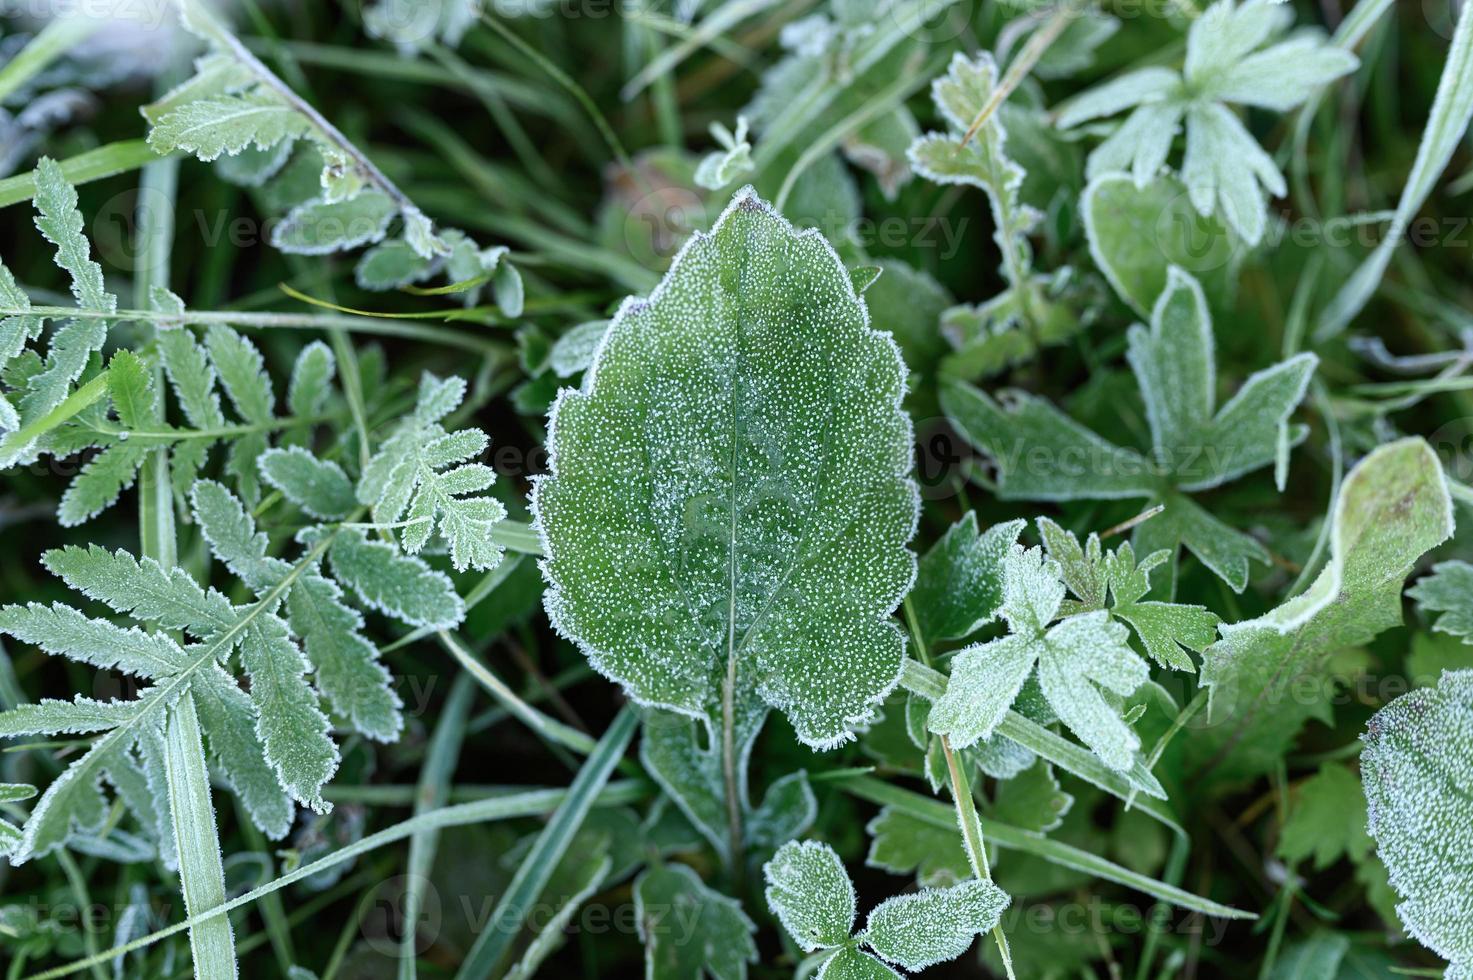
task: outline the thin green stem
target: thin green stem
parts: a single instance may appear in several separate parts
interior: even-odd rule
[[[202,326],[220,324],[251,329],[281,329],[340,330],[355,333],[413,339],[490,355],[503,355],[509,351],[505,344],[470,333],[413,322],[362,315],[282,313],[278,312],[254,313],[242,311],[187,311],[181,315],[144,309],[120,310],[113,313],[56,306],[36,306],[27,310],[0,308],[0,318],[25,315],[45,318],[130,320],[171,327],[185,323]]]
[[[55,980],[112,960],[221,917],[234,910],[251,904],[296,882],[316,875],[378,849],[403,840],[422,830],[471,825],[490,821],[536,816],[553,810],[570,796],[572,788],[535,790],[496,798],[445,807],[410,819],[365,837],[326,856],[290,871],[272,881],[213,908],[140,938],[77,961],[33,975],[28,980]],[[649,797],[650,787],[641,781],[624,781],[607,785],[592,801],[593,806],[625,806]]]

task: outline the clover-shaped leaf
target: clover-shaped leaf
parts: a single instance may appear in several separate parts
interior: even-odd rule
[[[1220,0],[1192,23],[1188,36],[1186,61],[1182,70],[1149,66],[1120,76],[1072,100],[1059,115],[1058,124],[1065,129],[1132,109],[1127,119],[1089,156],[1089,176],[1128,170],[1138,185],[1143,187],[1166,165],[1176,136],[1185,125],[1186,145],[1180,173],[1194,207],[1203,215],[1219,214],[1250,246],[1261,242],[1266,225],[1266,193],[1281,197],[1288,191],[1283,174],[1227,104],[1285,111],[1307,100],[1318,88],[1353,71],[1360,64],[1354,54],[1310,34],[1300,35],[1261,48],[1271,37],[1283,31],[1293,17],[1290,11],[1264,0],[1252,0],[1239,6],[1234,0]]]
[[[991,881],[970,879],[951,886],[891,897],[872,910],[861,933],[851,936],[856,914],[855,891],[837,854],[826,843],[793,841],[785,845],[765,866],[767,902],[796,943],[807,952],[830,948],[835,951],[824,963],[818,976],[831,979],[897,976],[881,959],[912,972],[961,956],[971,945],[975,936],[995,927],[1011,899]]]
[[[784,711],[804,743],[822,749],[846,741],[898,681],[905,642],[890,616],[914,576],[915,557],[905,546],[915,527],[919,496],[911,478],[911,430],[901,409],[905,372],[894,340],[868,326],[866,311],[836,253],[814,232],[797,232],[749,189],[740,192],[709,233],[693,237],[650,299],[625,301],[579,391],[563,391],[551,413],[549,475],[536,481],[532,504],[546,544],[547,610],[560,632],[576,641],[598,670],[622,684],[634,699],[704,720],[718,741],[722,720],[758,702]]]
[[[1228,526],[1192,501],[1186,493],[1212,488],[1278,461],[1282,448],[1303,438],[1304,430],[1289,426],[1288,418],[1303,397],[1318,359],[1307,352],[1253,374],[1227,403],[1217,406],[1211,318],[1201,288],[1189,273],[1174,267],[1153,311],[1150,328],[1139,324],[1130,331],[1128,358],[1145,402],[1153,440],[1150,456],[1111,442],[1069,418],[1045,400],[1021,393],[1009,393],[1001,403],[968,384],[952,383],[942,387],[941,405],[960,431],[995,461],[998,471],[998,495],[1004,499],[1046,500],[1144,498],[1164,505],[1164,511],[1137,529],[1136,544],[1145,555],[1164,548],[1173,555],[1181,544],[1239,593],[1247,586],[1249,561],[1267,562],[1269,554],[1256,540]]]

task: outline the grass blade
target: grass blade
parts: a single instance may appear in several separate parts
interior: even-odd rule
[[[571,783],[567,796],[522,862],[457,976],[458,980],[484,980],[492,975],[509,949],[532,905],[537,899],[561,857],[633,736],[639,718],[632,705],[625,704]]]
[[[471,675],[463,673],[457,675],[428,748],[415,797],[415,815],[422,815],[444,806],[466,731],[468,714],[474,689]],[[402,903],[403,917],[399,970],[400,980],[414,980],[417,974],[417,925],[438,843],[439,829],[428,829],[415,834],[411,839],[405,876],[406,888]]]
[[[80,960],[33,975],[29,980],[55,980],[112,960],[213,920],[231,911],[251,904],[292,884],[428,829],[440,829],[543,814],[560,805],[570,797],[571,789],[539,789],[445,807],[410,819],[375,833],[209,910],[132,941]],[[606,786],[592,801],[593,806],[622,806],[645,799],[652,790],[645,784],[633,781],[624,781]]]
[[[1002,847],[1032,854],[1049,862],[1134,889],[1181,908],[1207,915],[1237,919],[1256,919],[1255,914],[1217,903],[1133,871],[1101,857],[1030,831],[984,819],[983,830],[988,840]],[[927,823],[952,831],[956,830],[956,816],[952,807],[918,793],[866,776],[861,776],[840,782],[844,789],[855,796],[883,806],[891,806]]]
[[[1456,27],[1430,116],[1394,217],[1382,241],[1341,288],[1324,313],[1315,333],[1316,339],[1322,340],[1339,334],[1371,299],[1414,217],[1431,194],[1473,119],[1473,4],[1465,4]]]
[[[223,864],[199,724],[192,696],[185,694],[171,711],[166,733],[166,770],[181,880],[187,914],[193,918],[221,906],[226,900]],[[233,932],[228,917],[218,916],[204,920],[189,930],[195,976],[201,980],[234,980],[237,974]]]

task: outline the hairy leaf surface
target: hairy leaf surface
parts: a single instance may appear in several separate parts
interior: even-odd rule
[[[545,543],[546,605],[556,627],[579,644],[597,669],[624,685],[634,698],[712,722],[734,703],[756,698],[786,713],[803,742],[824,748],[847,740],[897,682],[904,644],[889,616],[913,578],[915,559],[905,546],[915,527],[918,497],[910,477],[910,424],[899,407],[904,375],[895,343],[871,327],[843,264],[817,234],[797,232],[749,190],[740,192],[709,233],[692,239],[651,299],[625,301],[579,391],[563,391],[552,413],[550,474],[535,484],[534,508]]]

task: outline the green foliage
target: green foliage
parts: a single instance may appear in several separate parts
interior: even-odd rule
[[[797,233],[750,191],[742,191],[706,235],[692,240],[651,299],[624,303],[579,391],[565,391],[550,414],[551,474],[534,485],[533,506],[545,541],[548,613],[558,630],[577,642],[598,670],[621,683],[634,699],[706,720],[714,745],[733,712],[757,701],[783,710],[805,744],[828,748],[846,741],[897,682],[904,640],[887,618],[914,576],[914,557],[904,546],[914,530],[918,501],[909,473],[909,423],[899,409],[902,369],[894,342],[869,328],[864,309],[836,255],[817,235]]]
[[[1359,865],[1371,851],[1371,842],[1366,832],[1366,812],[1360,784],[1353,771],[1344,765],[1327,764],[1300,786],[1288,819],[1282,829],[1277,853],[1292,864],[1313,856],[1315,869],[1320,871],[1344,855]]]
[[[405,521],[399,540],[407,554],[420,553],[436,529],[449,545],[454,568],[490,570],[501,561],[503,550],[492,538],[491,527],[506,517],[505,506],[485,493],[496,479],[492,468],[474,461],[489,445],[489,438],[479,429],[446,430],[441,423],[463,402],[466,382],[457,377],[441,379],[427,373],[421,379],[415,409],[382,444],[365,466],[357,490],[358,501],[371,507],[376,521],[387,525]]]
[[[969,880],[944,888],[935,888],[889,898],[871,911],[862,932],[852,936],[857,912],[855,890],[836,853],[824,843],[811,841],[787,843],[764,868],[767,903],[794,941],[805,951],[833,950],[819,973],[819,977],[896,976],[880,960],[914,972],[965,954],[977,934],[991,931],[1009,903],[1008,895],[989,881]],[[867,947],[878,960],[860,948]]]
[[[1288,187],[1276,165],[1227,105],[1234,104],[1284,112],[1309,99],[1319,88],[1356,69],[1358,61],[1352,53],[1305,34],[1262,47],[1292,19],[1288,11],[1265,0],[1217,0],[1189,29],[1185,65],[1181,71],[1156,66],[1129,72],[1070,101],[1058,119],[1061,126],[1069,127],[1131,109],[1129,117],[1089,155],[1089,175],[1129,170],[1138,186],[1144,186],[1166,165],[1177,131],[1185,127],[1186,149],[1180,172],[1194,208],[1202,215],[1219,214],[1248,244],[1258,245],[1266,226],[1265,193],[1283,197]]]
[[[541,0],[374,0],[347,8],[179,0],[179,25],[72,17],[0,25],[0,525],[13,542],[0,615],[0,851],[12,864],[0,906],[0,959],[11,976],[429,977],[890,980],[929,969],[1031,980],[1092,976],[1376,977],[1473,973],[1467,858],[1472,551],[1455,529],[1471,415],[1466,255],[1457,223],[1473,94],[1473,10],[1430,4],[1172,0],[1148,17],[1095,1],[822,0],[815,5],[687,0],[572,13]],[[104,928],[63,910],[113,906]]]
[[[933,705],[928,724],[931,731],[951,736],[953,744],[964,747],[991,736],[1037,666],[1039,686],[1052,711],[1110,767],[1117,772],[1129,769],[1140,741],[1101,690],[1125,698],[1149,679],[1148,665],[1127,644],[1128,631],[1102,610],[1075,614],[1050,625],[1058,617],[1066,591],[1060,566],[1037,549],[1024,549],[1015,545],[1004,564],[1001,615],[1010,629],[1005,637],[966,648],[955,656],[947,692]]]
[[[1418,581],[1416,585],[1407,590],[1407,595],[1416,601],[1423,616],[1431,620],[1436,613],[1433,629],[1459,638],[1465,642],[1473,642],[1473,565],[1463,561],[1441,563],[1434,568],[1432,574]]]
[[[1455,526],[1443,469],[1426,441],[1407,438],[1376,449],[1344,479],[1332,518],[1329,562],[1307,591],[1258,618],[1224,626],[1221,639],[1205,652],[1201,676],[1210,695],[1209,716],[1214,723],[1188,745],[1192,752],[1227,779],[1266,772],[1287,750],[1310,718],[1328,719],[1329,656],[1344,647],[1364,643],[1401,622],[1401,594],[1408,568],[1420,556],[1449,537]],[[1311,697],[1304,694],[1306,679],[1316,685]]]
[[[1186,494],[1214,488],[1273,463],[1282,483],[1282,454],[1305,435],[1303,428],[1291,428],[1287,419],[1304,395],[1318,359],[1303,353],[1252,375],[1228,402],[1218,407],[1212,322],[1201,288],[1190,274],[1173,268],[1167,288],[1156,301],[1149,328],[1138,324],[1129,333],[1128,359],[1146,406],[1152,439],[1150,456],[1108,441],[1035,396],[1013,392],[1002,404],[970,385],[954,384],[942,387],[942,402],[949,417],[970,441],[989,455],[998,468],[998,494],[1005,499],[1046,500],[1145,498],[1165,509],[1137,532],[1137,546],[1147,555],[1165,547],[1172,555],[1183,545],[1237,592],[1247,587],[1250,561],[1267,562],[1268,554],[1259,542],[1223,524]]]
[[[1466,762],[1473,740],[1473,672],[1446,672],[1437,686],[1406,694],[1376,714],[1367,728],[1361,771],[1369,810],[1369,829],[1379,856],[1390,872],[1390,883],[1402,900],[1396,911],[1409,932],[1419,941],[1451,962],[1447,978],[1467,977],[1473,967],[1473,888],[1470,884],[1467,857],[1473,847],[1473,818],[1466,789]]]
[[[700,980],[704,975],[716,980],[741,980],[747,976],[747,963],[757,961],[758,951],[750,935],[757,930],[736,901],[707,888],[694,871],[684,865],[672,864],[654,867],[642,874],[635,885],[636,911],[645,948],[646,974],[652,980]]]

